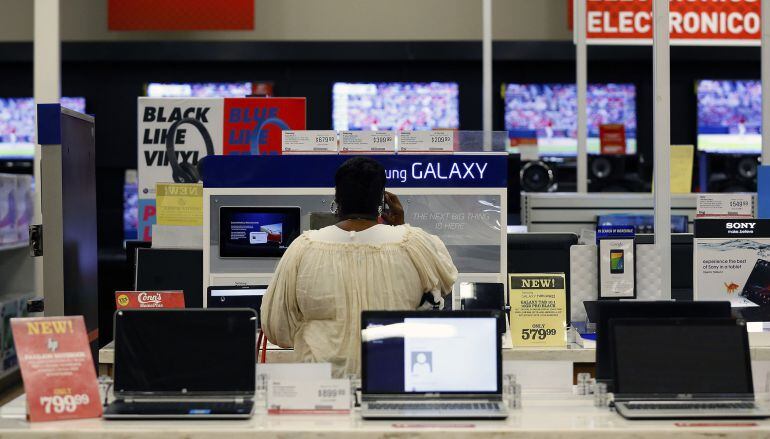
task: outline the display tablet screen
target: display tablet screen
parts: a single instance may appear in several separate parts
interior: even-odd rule
[[[220,235],[219,250],[220,257],[281,257],[292,241],[300,234],[300,207],[221,207],[219,226]]]

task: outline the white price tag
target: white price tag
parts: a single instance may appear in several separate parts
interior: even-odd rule
[[[327,154],[337,154],[337,139],[336,132],[332,130],[306,130],[300,131],[286,130],[282,132],[282,153],[287,154],[322,153]]]
[[[697,196],[696,218],[754,218],[754,199],[752,194],[728,193],[702,193]]]
[[[350,381],[345,379],[330,379],[328,380],[310,380],[306,381],[296,380],[272,380],[268,382],[267,404],[268,408],[268,413],[273,414],[330,413],[346,413],[350,411],[351,400],[350,391]]]
[[[406,153],[422,153],[427,152],[432,153],[439,152],[443,153],[448,152],[450,153],[454,151],[454,132],[451,130],[434,130],[432,131],[401,131],[399,134],[399,152]]]
[[[395,154],[395,140],[396,136],[394,131],[340,131],[340,153],[382,153]]]

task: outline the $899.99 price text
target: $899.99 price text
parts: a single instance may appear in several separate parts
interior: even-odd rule
[[[78,394],[72,395],[65,395],[42,396],[38,399],[46,414],[54,413],[58,414],[75,412],[80,405],[88,405],[90,401],[88,394]]]

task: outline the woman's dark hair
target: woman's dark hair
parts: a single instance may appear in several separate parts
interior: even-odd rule
[[[354,214],[360,214],[376,216],[383,197],[386,179],[384,167],[376,160],[365,157],[354,157],[344,162],[335,173],[335,198],[338,205],[338,215],[342,216]]]

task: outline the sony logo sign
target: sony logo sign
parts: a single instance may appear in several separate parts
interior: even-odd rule
[[[726,228],[729,229],[754,229],[756,224],[755,222],[729,222],[727,223],[726,224]]]

